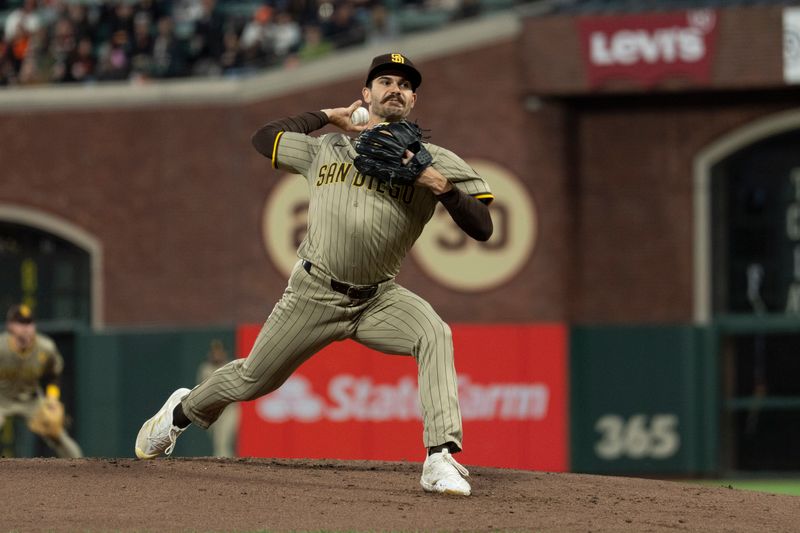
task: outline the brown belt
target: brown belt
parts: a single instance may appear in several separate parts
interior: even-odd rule
[[[367,299],[373,297],[377,292],[379,287],[377,284],[361,286],[348,284],[331,278],[330,285],[332,289],[347,296],[352,299]],[[310,274],[313,266],[313,264],[307,260],[303,260],[302,263],[303,268]]]

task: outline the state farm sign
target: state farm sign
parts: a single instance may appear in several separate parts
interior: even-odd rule
[[[424,455],[416,366],[412,357],[381,355],[351,340],[330,345],[301,366],[279,389],[268,395],[242,405],[238,453],[243,456],[423,461]],[[458,459],[466,464],[555,471],[568,469],[566,327],[560,324],[534,324],[530,325],[452,325],[464,435],[464,451]],[[241,357],[248,353],[260,328],[256,326],[243,326],[239,330],[237,351]]]
[[[284,422],[290,420],[307,423],[325,420],[337,422],[352,421],[422,420],[418,388],[414,378],[405,376],[392,383],[377,383],[372,377],[347,374],[336,375],[329,380],[323,395],[315,393],[309,380],[299,373],[292,377],[277,391],[256,401],[256,412],[262,420],[269,422]],[[541,420],[547,415],[550,392],[548,385],[543,383],[491,383],[485,385],[474,383],[469,375],[459,376],[459,396],[463,420]]]
[[[636,82],[648,88],[668,80],[679,79],[703,86],[710,82],[712,60],[717,28],[717,15],[715,10],[695,10],[697,11],[611,17],[582,17],[577,19],[581,42],[581,46],[589,84],[593,88],[599,87],[611,80],[627,80]]]

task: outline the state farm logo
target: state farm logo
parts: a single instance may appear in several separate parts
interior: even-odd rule
[[[394,383],[375,383],[370,377],[345,374],[336,375],[329,381],[324,395],[316,394],[308,378],[295,374],[279,390],[256,401],[256,411],[261,419],[275,423],[292,421],[308,423],[323,420],[338,422],[355,421],[368,421],[372,422],[422,420],[415,377],[403,376]],[[542,383],[498,383],[480,384],[472,382],[469,376],[463,374],[459,379],[459,397],[463,420],[499,420],[503,421],[542,420],[547,416],[550,397],[549,385]]]
[[[633,79],[651,86],[667,77],[679,76],[707,84],[710,74],[710,58],[716,32],[716,12],[711,9],[686,12],[614,17],[597,17],[583,18],[578,20],[590,84],[594,87],[613,77]]]
[[[311,422],[321,419],[324,405],[322,400],[314,394],[308,381],[300,375],[289,379],[276,391],[272,394],[257,401],[257,411],[262,419],[274,422],[281,422],[293,419],[305,422]]]

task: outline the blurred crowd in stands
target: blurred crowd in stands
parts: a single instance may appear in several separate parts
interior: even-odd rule
[[[234,3],[229,0],[0,0],[0,86],[11,86],[56,83],[87,83],[111,80],[139,81],[192,76],[241,76],[272,67],[290,68],[302,62],[329,54],[334,50],[396,37],[399,31],[392,17],[398,5],[418,4],[418,8],[445,10],[449,20],[473,16],[480,12],[479,0],[420,0],[416,2],[398,2],[394,0],[277,0]]]

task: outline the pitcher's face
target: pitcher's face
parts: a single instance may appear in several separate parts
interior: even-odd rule
[[[365,102],[369,104],[370,114],[382,121],[397,121],[407,117],[415,105],[416,97],[411,84],[405,77],[393,74],[382,74],[371,81],[370,86],[363,89],[362,94]]]

